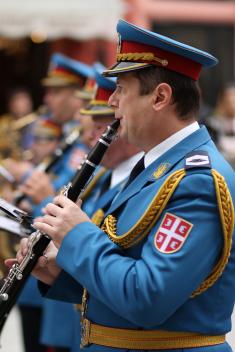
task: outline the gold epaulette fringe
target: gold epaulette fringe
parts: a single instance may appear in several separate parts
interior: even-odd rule
[[[176,171],[168,177],[154,198],[145,212],[135,225],[126,233],[120,236],[116,235],[116,220],[114,216],[110,215],[107,216],[102,227],[102,229],[109,237],[113,242],[124,248],[128,248],[136,244],[142,240],[147,235],[158,219],[179,183],[186,173],[184,169]]]
[[[192,295],[191,297],[195,297],[205,291],[214,284],[217,280],[222,274],[224,270],[229,258],[232,245],[232,238],[234,227],[234,211],[233,202],[228,188],[223,176],[219,174],[216,170],[212,169],[212,175],[214,180],[217,200],[219,208],[221,222],[223,230],[224,244],[223,251],[219,260],[212,272],[207,279],[205,279],[202,283]]]

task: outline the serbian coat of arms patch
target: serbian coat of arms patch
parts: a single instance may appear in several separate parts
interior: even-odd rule
[[[178,251],[182,247],[188,236],[193,226],[191,223],[175,215],[168,213],[166,213],[158,230],[156,234],[154,239],[154,243],[156,247],[160,252],[167,253],[172,253]]]

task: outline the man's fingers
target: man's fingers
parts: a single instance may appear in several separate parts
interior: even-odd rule
[[[82,204],[82,200],[80,199],[79,198],[76,202],[76,206],[77,204],[81,209]]]
[[[29,239],[27,238],[23,238],[20,243],[21,252],[24,257],[27,253],[28,251],[28,245]]]
[[[53,200],[53,203],[58,206],[63,208],[64,207],[67,205],[71,204],[71,202],[74,203],[71,200],[66,197],[62,195],[60,195],[56,196]]]
[[[61,212],[61,207],[58,206],[52,203],[49,203],[44,209],[44,211],[43,209],[44,214],[49,214],[53,216],[58,216]]]
[[[49,235],[50,236],[54,234],[54,230],[52,226],[45,223],[39,222],[34,222],[33,226],[39,230]]]
[[[10,259],[6,259],[4,262],[4,264],[7,266],[5,267],[11,268],[15,263],[16,265],[17,261],[16,259],[8,258]]]
[[[48,263],[48,257],[46,255],[42,255],[44,256],[39,257],[37,264],[39,266],[42,268],[46,267]]]
[[[27,238],[23,238],[20,243],[20,247],[16,255],[16,261],[20,263],[23,259],[27,253],[28,251],[28,244],[29,240]]]

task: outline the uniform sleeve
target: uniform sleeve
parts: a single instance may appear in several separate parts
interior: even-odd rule
[[[46,297],[47,298],[55,300],[64,301],[72,303],[81,303],[81,301],[83,290],[82,286],[76,281],[68,274],[65,272],[63,270],[55,282],[53,286],[49,286],[39,281],[38,285],[41,295]]]
[[[55,191],[59,191],[63,186],[68,184],[74,175],[75,174],[75,170],[71,169],[67,167],[67,168],[64,167],[62,172],[58,174],[56,179],[52,181],[52,184]]]
[[[218,209],[212,177],[207,174],[203,175],[191,174],[183,179],[161,216],[149,233],[145,240],[139,258],[135,259],[111,241],[105,233],[91,223],[82,223],[72,230],[64,239],[57,257],[58,265],[70,274],[77,281],[88,289],[89,293],[119,315],[135,324],[148,328],[162,323],[190,298],[191,294],[210,273],[217,261],[222,247],[223,238]],[[155,237],[167,212],[192,224],[190,233],[180,249],[171,253],[165,253],[156,248]],[[126,208],[119,218],[120,223],[124,222],[127,215],[131,216],[131,211]],[[112,298],[115,291],[115,300]]]
[[[70,182],[82,161],[87,151],[87,147],[81,143],[78,143],[65,153],[64,156],[56,166],[54,172],[57,176],[57,177],[52,183],[55,190],[58,191],[58,190],[69,182]]]
[[[36,205],[32,204],[32,214],[33,218],[35,218],[42,215],[42,209],[49,203],[53,201],[54,196],[49,196],[45,198],[44,198],[40,204]]]

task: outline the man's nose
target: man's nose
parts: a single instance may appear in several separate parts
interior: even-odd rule
[[[116,92],[115,90],[109,98],[108,103],[108,105],[111,107],[116,108],[118,105],[116,97]]]

